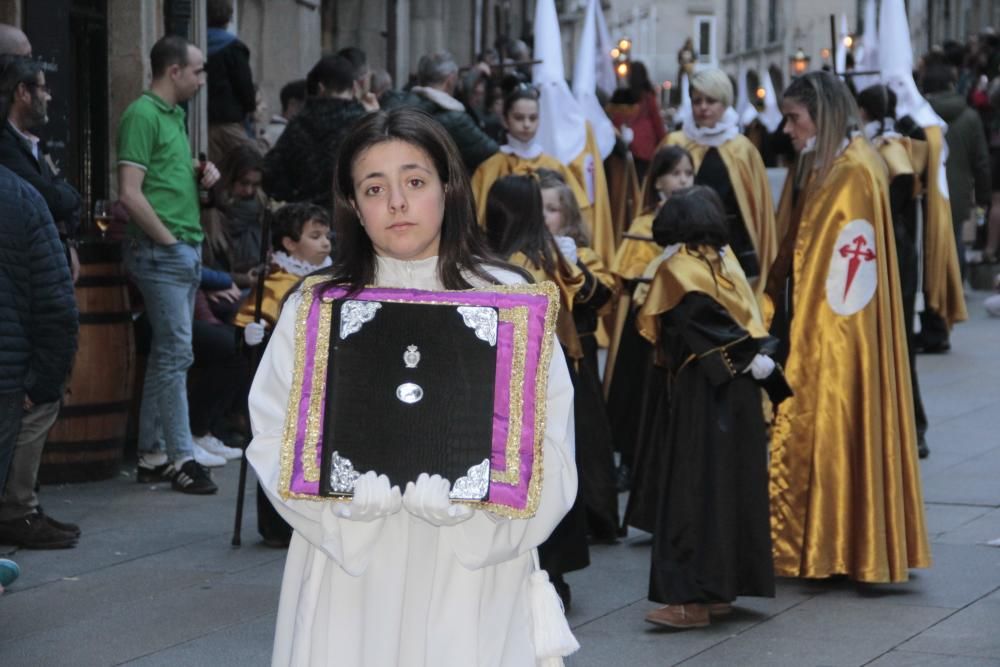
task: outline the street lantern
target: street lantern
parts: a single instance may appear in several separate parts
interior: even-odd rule
[[[618,78],[624,80],[629,75],[630,67],[630,54],[632,43],[628,37],[622,37],[618,42],[617,46],[611,50],[611,55],[615,62],[615,70]]]
[[[852,34],[848,34],[843,37],[843,44],[846,49],[851,50],[853,46],[854,42],[854,38]]]
[[[808,71],[810,58],[800,46],[793,55],[789,59],[790,70],[793,76],[800,76]]]
[[[756,90],[756,96],[758,100],[763,100],[766,96],[766,89],[762,87],[758,87]]]

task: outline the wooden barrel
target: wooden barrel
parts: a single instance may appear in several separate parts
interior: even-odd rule
[[[121,244],[117,242],[93,242],[80,245],[79,252],[81,268],[76,287],[76,297],[80,315],[79,348],[75,358],[66,396],[57,421],[50,432],[43,453],[38,479],[45,483],[89,481],[109,478],[117,474],[124,449],[135,362],[135,347],[127,287],[121,260]]]

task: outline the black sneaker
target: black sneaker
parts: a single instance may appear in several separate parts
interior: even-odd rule
[[[209,471],[193,459],[185,462],[178,470],[171,465],[167,472],[171,475],[171,484],[173,489],[184,493],[200,495],[215,494],[219,489],[212,480]]]
[[[75,547],[77,542],[77,536],[72,533],[60,530],[49,523],[43,515],[36,512],[19,519],[0,522],[0,544],[12,544],[27,549],[58,549]]]
[[[171,481],[171,476],[167,473],[170,466],[169,462],[154,466],[145,463],[144,459],[140,457],[137,467],[136,478],[138,483],[155,483],[167,481]]]

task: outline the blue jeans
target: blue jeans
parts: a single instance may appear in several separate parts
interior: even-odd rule
[[[192,327],[195,297],[200,280],[201,264],[201,247],[185,243],[178,243],[167,246],[158,245],[147,239],[131,239],[126,242],[124,257],[126,269],[142,294],[152,333],[151,346],[147,363],[139,422],[138,445],[139,455],[165,451],[169,460],[176,461],[193,457],[186,386],[187,370],[193,364]]]

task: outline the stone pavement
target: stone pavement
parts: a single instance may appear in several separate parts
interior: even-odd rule
[[[935,567],[913,572],[909,584],[861,587],[850,583],[781,581],[775,600],[741,599],[733,618],[701,630],[678,632],[660,630],[643,622],[643,615],[654,606],[645,599],[649,550],[649,535],[634,532],[620,545],[594,547],[592,567],[567,577],[574,590],[574,606],[569,618],[583,649],[566,663],[571,667],[674,665],[1000,665],[1000,549],[985,544],[1000,536],[1000,321],[985,318],[981,292],[969,295],[970,321],[955,330],[951,354],[919,357],[920,375],[931,426],[929,434],[932,456],[921,464]],[[84,534],[76,550],[15,553],[24,574],[0,600],[0,665],[7,667],[62,665],[172,665],[251,666],[268,664],[284,553],[264,547],[257,541],[250,490],[242,549],[230,547],[237,466],[231,463],[215,475],[223,490],[217,497],[195,498],[172,492],[164,485],[138,485],[128,472],[111,481],[42,489],[46,510],[60,519],[80,522]]]

